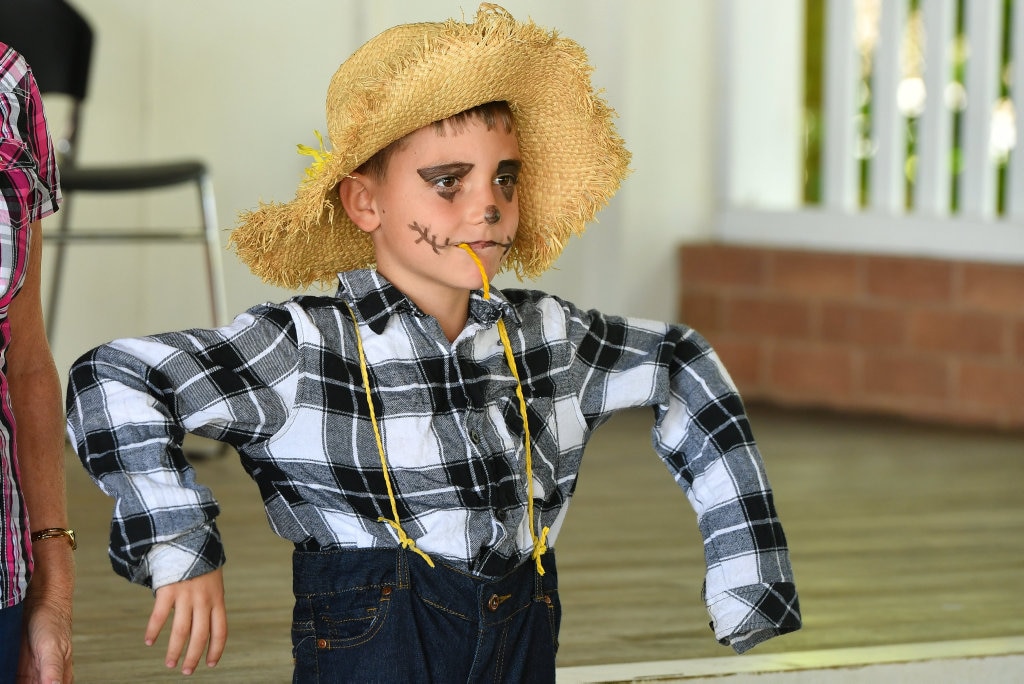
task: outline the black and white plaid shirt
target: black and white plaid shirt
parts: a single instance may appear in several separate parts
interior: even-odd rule
[[[105,493],[117,499],[110,552],[116,570],[133,581],[156,587],[210,571],[224,561],[214,520],[219,510],[209,490],[197,482],[179,446],[186,431],[230,443],[259,487],[274,531],[288,540],[311,547],[395,547],[396,533],[378,518],[392,516],[361,377],[354,327],[346,301],[359,318],[371,386],[401,523],[418,547],[435,558],[484,576],[498,576],[530,558],[532,543],[527,516],[523,428],[513,377],[507,365],[495,322],[504,316],[526,399],[533,449],[535,513],[550,530],[548,544],[554,548],[573,491],[585,445],[596,428],[618,410],[642,406],[654,407],[653,444],[696,510],[707,557],[706,599],[718,637],[741,651],[772,635],[799,628],[799,612],[784,534],[775,513],[771,491],[739,397],[714,352],[698,334],[687,327],[601,315],[533,290],[492,290],[490,300],[471,294],[469,323],[453,344],[447,341],[438,324],[373,270],[343,273],[337,297],[300,296],[281,304],[255,306],[226,327],[115,341],[83,356],[71,369],[68,396],[69,433],[86,467]]]

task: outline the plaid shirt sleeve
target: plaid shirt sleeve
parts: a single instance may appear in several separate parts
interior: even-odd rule
[[[206,573],[224,564],[224,553],[214,520],[219,510],[211,491],[197,482],[180,446],[187,431],[240,447],[273,435],[285,421],[294,390],[295,341],[293,320],[286,305],[254,307],[223,329],[197,330],[115,341],[92,350],[77,361],[70,370],[67,397],[68,433],[87,471],[105,493],[117,499],[111,529],[110,554],[114,570],[134,582],[155,588]]]
[[[707,572],[703,591],[717,640],[740,653],[771,637],[800,628],[801,620],[786,539],[775,509],[771,488],[739,395],[715,352],[697,332],[684,326],[613,317],[570,310],[582,383],[581,405],[588,422],[598,424],[620,408],[652,405],[655,412],[653,445],[694,508],[704,543]]]

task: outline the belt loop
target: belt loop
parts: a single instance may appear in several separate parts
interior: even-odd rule
[[[530,564],[534,585],[534,598],[538,600],[543,600],[544,594],[543,579],[535,564]]]
[[[407,554],[406,549],[402,547],[398,547],[395,552],[396,554],[396,571],[398,586],[401,589],[408,589],[410,585],[409,570],[409,560]]]

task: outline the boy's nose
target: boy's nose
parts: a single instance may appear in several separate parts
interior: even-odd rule
[[[501,218],[501,214],[500,211],[496,205],[488,205],[484,211],[484,222],[489,225],[493,225],[499,222]]]

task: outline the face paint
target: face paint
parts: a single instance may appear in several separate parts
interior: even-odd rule
[[[442,243],[437,236],[430,233],[429,227],[422,226],[414,221],[408,228],[419,234],[419,238],[415,240],[415,244],[424,243],[431,247],[432,251],[436,254],[441,254],[442,250],[452,247],[458,247],[469,246],[466,242],[452,243],[450,238],[446,238]],[[506,235],[505,242],[489,241],[493,245],[502,248],[503,254],[507,254],[513,245],[514,239]]]
[[[443,301],[450,307],[452,296],[460,305],[468,290],[481,286],[476,270],[457,246],[463,243],[477,253],[491,276],[501,270],[501,262],[513,256],[520,214],[519,199],[514,189],[520,167],[518,143],[515,134],[499,129],[489,129],[474,119],[463,131],[439,137],[430,125],[412,132],[388,160],[386,180],[374,185],[374,200],[381,222],[371,234],[379,272],[426,310]],[[492,225],[483,220],[489,206],[495,207],[501,219]]]
[[[484,220],[488,225],[493,225],[499,222],[501,218],[500,210],[494,205],[490,205],[485,209]]]
[[[517,160],[503,160],[498,164],[497,173],[494,183],[499,186],[506,201],[511,202],[514,195],[515,186],[518,182],[518,178],[523,164]]]
[[[443,244],[439,243],[437,237],[429,234],[429,227],[420,226],[417,222],[414,222],[408,227],[419,234],[420,238],[415,241],[416,245],[424,241],[431,247],[435,254],[440,254],[442,249],[451,246],[450,239],[446,238]]]
[[[417,169],[418,175],[426,182],[435,187],[438,195],[452,203],[458,191],[461,181],[473,168],[473,164],[463,163],[451,163]],[[510,202],[514,195],[514,191],[522,165],[519,160],[503,160],[498,165],[496,175],[493,182],[500,187],[502,194],[506,200]]]
[[[426,182],[434,187],[438,195],[450,202],[454,201],[455,196],[459,189],[460,181],[473,169],[473,164],[465,163],[451,163],[417,169],[418,175]]]

